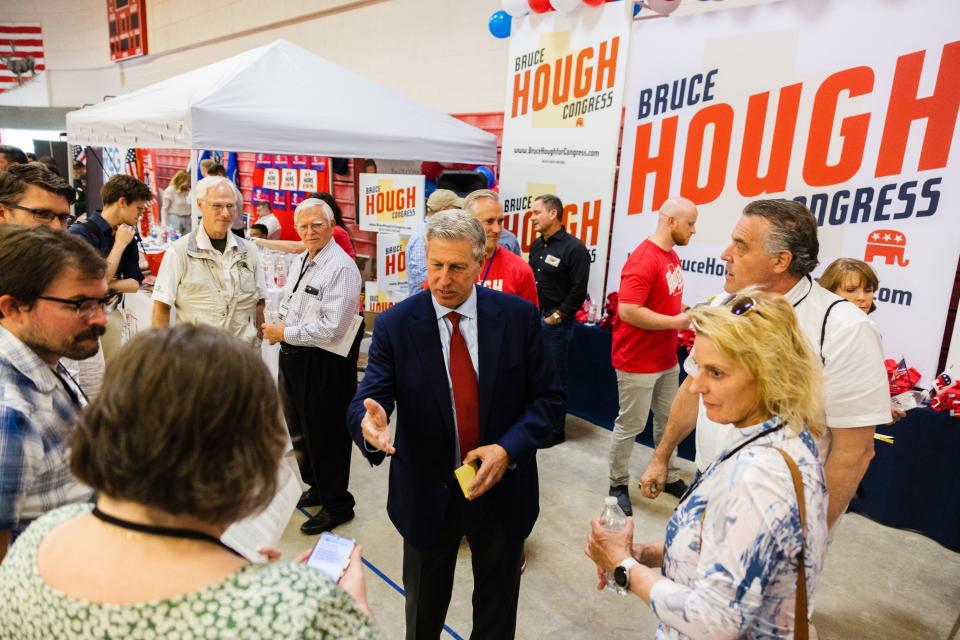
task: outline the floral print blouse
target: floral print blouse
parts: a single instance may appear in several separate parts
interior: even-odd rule
[[[796,494],[786,462],[773,447],[786,451],[795,461],[802,476],[805,498],[805,564],[809,612],[827,546],[827,494],[823,471],[814,437],[805,429],[795,437],[785,427],[778,429],[779,417],[760,424],[736,430],[721,455],[706,470],[678,506],[667,525],[662,573],[668,580],[659,580],[650,591],[650,606],[661,621],[655,637],[659,639],[710,638],[793,639],[796,585],[801,537]],[[733,449],[762,432],[762,436],[731,454]]]
[[[92,504],[77,504],[58,509],[38,519],[18,538],[0,567],[0,638],[114,639],[257,639],[376,639],[380,637],[371,620],[358,609],[351,596],[337,587],[331,579],[307,566],[287,562],[247,565],[224,580],[194,592],[169,599],[125,605],[100,604],[73,598],[48,586],[37,571],[37,548],[47,533],[60,523],[90,512]]]

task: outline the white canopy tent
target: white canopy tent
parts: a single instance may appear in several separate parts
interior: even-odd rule
[[[319,154],[333,156],[489,164],[496,163],[497,141],[493,135],[420,104],[390,88],[376,84],[287,41],[277,41],[107,101],[66,114],[68,141],[75,145],[230,150],[268,153]]]

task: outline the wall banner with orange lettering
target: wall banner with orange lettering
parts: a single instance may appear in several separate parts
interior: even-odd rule
[[[424,195],[425,177],[421,175],[379,174],[364,174],[359,174],[359,199],[357,208],[360,229],[366,231],[386,231],[409,235],[415,231],[424,217],[425,200]]]
[[[534,14],[512,20],[499,190],[504,204],[505,226],[517,235],[525,255],[535,237],[529,224],[532,199],[551,192],[564,202],[563,222],[567,230],[586,244],[593,261],[588,292],[595,301],[602,297],[611,215],[610,208],[617,154],[631,17],[632,3],[615,2],[593,7],[585,4],[572,11]]]
[[[685,303],[693,304],[719,292],[726,282],[724,255],[745,204],[759,198],[791,198],[807,205],[819,221],[820,265],[814,276],[838,256],[867,260],[880,276],[874,319],[883,335],[886,355],[920,370],[928,378],[935,374],[960,247],[960,153],[949,154],[958,137],[957,120],[960,107],[960,6],[953,0],[929,0],[919,12],[914,3],[879,3],[872,0],[847,0],[843,2],[788,2],[636,23],[630,59],[621,162],[607,288],[616,291],[626,257],[656,226],[658,209],[667,197],[678,194],[693,200],[700,210],[696,233],[688,247],[679,248],[685,275]]]

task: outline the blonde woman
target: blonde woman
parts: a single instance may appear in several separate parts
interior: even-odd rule
[[[161,202],[161,223],[177,230],[180,235],[187,235],[191,230],[191,206],[188,198],[191,185],[190,176],[185,170],[180,170],[173,177],[171,182],[163,192]]]
[[[865,262],[851,258],[840,258],[830,263],[818,280],[821,286],[847,300],[868,314],[876,310],[874,298],[879,286],[879,280],[873,268]]]
[[[720,307],[699,306],[688,312],[697,332],[695,355],[699,368],[690,391],[701,394],[710,420],[719,424],[732,423],[737,429],[720,456],[695,480],[668,522],[665,541],[632,545],[632,518],[623,532],[606,531],[594,520],[586,552],[602,571],[613,571],[618,583],[646,602],[661,621],[655,638],[806,638],[807,616],[796,611],[809,611],[827,545],[827,492],[815,438],[822,434],[821,375],[818,363],[798,325],[791,304],[782,296],[748,289]],[[801,490],[794,483],[790,463],[795,465]]]

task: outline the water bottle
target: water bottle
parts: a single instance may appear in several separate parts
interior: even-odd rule
[[[626,516],[618,504],[618,499],[614,496],[609,496],[605,498],[605,506],[600,517],[602,527],[607,530],[612,531],[622,531],[626,526]],[[613,571],[609,571],[605,573],[606,585],[606,590],[612,591],[620,595],[625,595],[627,592],[616,584]]]
[[[285,286],[286,282],[287,265],[285,260],[281,257],[275,261],[274,280],[277,287],[282,288]]]

